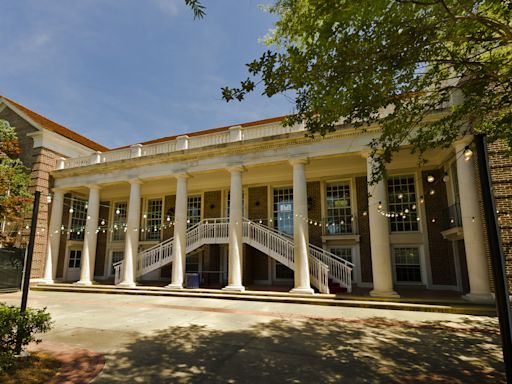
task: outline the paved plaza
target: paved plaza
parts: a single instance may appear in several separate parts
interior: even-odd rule
[[[160,297],[106,294],[30,291],[29,307],[47,307],[55,323],[52,331],[45,335],[39,348],[65,351],[86,350],[95,356],[103,356],[105,361],[101,374],[92,381],[98,383],[374,383],[388,382],[493,383],[504,381],[502,359],[496,318],[436,313],[260,302],[252,302],[203,298]],[[20,293],[0,294],[0,303],[19,304]]]

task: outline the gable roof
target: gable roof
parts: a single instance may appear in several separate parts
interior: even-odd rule
[[[187,136],[191,137],[204,135],[216,133],[226,131],[230,128],[235,126],[248,127],[261,125],[274,123],[283,121],[288,115],[283,115],[285,116],[281,116],[270,118],[249,122],[239,124],[235,124],[227,126],[191,132],[192,133],[184,133],[177,135],[169,136],[138,143],[137,144],[147,145],[165,142],[173,140],[180,136]],[[113,148],[112,150],[128,148],[131,145],[121,146],[122,147]]]
[[[46,129],[94,150],[104,152],[110,149],[89,139],[57,123],[41,115],[18,103],[4,96],[0,95],[0,101],[4,101],[7,106],[12,107],[25,115],[40,126]]]

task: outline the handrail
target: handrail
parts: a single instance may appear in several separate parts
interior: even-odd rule
[[[292,239],[274,229],[247,219],[243,219],[242,227],[243,241],[266,253],[291,269],[295,269],[294,260],[294,243]],[[309,244],[310,253],[309,259],[311,283],[322,292],[329,292],[328,281],[330,277],[351,291],[351,272],[354,264],[319,247]],[[210,218],[202,220],[188,229],[186,235],[186,253],[190,252],[205,244],[227,243],[229,239],[229,218]],[[138,254],[136,271],[137,275],[145,274],[166,264],[172,262],[174,238],[171,238],[143,251]],[[117,282],[120,278],[123,265],[123,261],[113,263]]]

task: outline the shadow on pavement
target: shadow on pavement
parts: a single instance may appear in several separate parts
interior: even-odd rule
[[[323,321],[317,320],[304,321],[276,320],[255,325],[251,328],[237,331],[221,331],[198,325],[170,327],[147,337],[142,337],[131,343],[121,352],[108,356],[105,369],[94,383],[123,383],[127,382],[156,383],[274,383],[292,382],[296,383],[383,382],[409,383],[414,382],[463,383],[504,382],[502,355],[496,326],[480,320],[468,320],[456,327],[447,327],[439,322],[421,323],[394,322],[379,318],[366,320]]]

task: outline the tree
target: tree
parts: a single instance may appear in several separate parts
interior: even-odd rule
[[[410,143],[413,151],[421,155],[430,148],[450,145],[457,136],[469,131],[486,133],[491,140],[504,139],[512,148],[512,2],[493,0],[290,0],[278,0],[268,11],[278,17],[275,28],[265,40],[270,49],[259,58],[248,64],[249,77],[238,87],[223,87],[222,94],[224,101],[241,100],[261,82],[264,94],[270,97],[278,93],[293,92],[296,112],[284,121],[288,125],[304,121],[309,134],[326,134],[341,122],[362,128],[375,123],[382,125],[381,135],[370,143],[373,152],[382,151],[372,181],[377,181],[385,171],[385,165],[404,143]],[[427,121],[425,117],[435,112],[439,119]]]
[[[28,171],[19,158],[20,148],[15,130],[6,120],[0,120],[0,218],[1,222],[0,243],[10,245],[14,243],[17,228],[21,225],[25,216],[28,212],[32,200],[28,192],[29,176]]]

